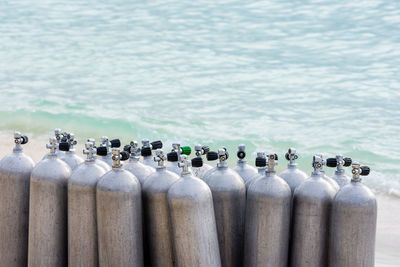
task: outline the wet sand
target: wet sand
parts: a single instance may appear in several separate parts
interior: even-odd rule
[[[398,246],[400,239],[400,198],[386,195],[377,195],[378,203],[378,215],[376,243],[376,267],[400,266],[400,247]],[[46,137],[37,137],[34,141],[30,140],[28,144],[24,145],[24,152],[31,157],[36,162],[40,161],[47,152],[45,148]],[[2,158],[6,155],[12,152],[13,142],[12,135],[0,134],[0,158]],[[82,157],[82,151],[83,145],[78,145],[76,148],[76,153]]]

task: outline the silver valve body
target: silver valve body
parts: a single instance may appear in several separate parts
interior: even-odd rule
[[[313,174],[320,174],[324,165],[326,165],[326,161],[323,159],[322,155],[318,154],[317,154],[313,156],[312,168],[313,167],[314,169]]]
[[[227,167],[227,163],[226,162],[229,156],[229,155],[225,147],[223,147],[218,149],[218,155],[219,161],[217,165],[219,167]]]
[[[63,139],[65,138],[65,142],[68,142],[69,144],[69,151],[73,151],[74,150],[73,146],[77,144],[77,142],[75,138],[75,135],[72,133],[68,133],[64,132],[63,135],[64,136]]]
[[[131,141],[130,144],[130,156],[133,158],[139,158],[141,150],[137,141]]]
[[[123,161],[129,159],[129,154],[125,151],[120,152],[119,148],[112,148],[112,157],[113,163],[112,168],[114,169],[118,169],[122,167],[121,160]]]
[[[154,161],[158,163],[157,169],[158,168],[165,168],[164,162],[167,160],[167,156],[164,153],[162,149],[157,149],[155,153],[156,155],[154,157]]]
[[[178,166],[183,169],[182,170],[181,176],[184,176],[190,174],[189,167],[191,167],[191,161],[189,160],[187,160],[187,156],[186,155],[182,155],[181,158],[182,159],[178,162]]]
[[[46,148],[50,150],[50,154],[53,155],[57,154],[56,153],[56,151],[58,147],[58,143],[56,138],[55,137],[51,137],[49,138],[49,142],[50,143],[46,144]]]
[[[352,172],[353,176],[352,178],[352,182],[359,182],[361,181],[361,177],[359,176],[367,176],[370,172],[370,168],[367,166],[361,166],[360,163],[357,162],[353,162],[352,167]]]
[[[277,162],[278,158],[277,154],[268,154],[267,157],[268,160],[267,163],[266,173],[275,173],[275,166],[279,165],[278,164]]]
[[[85,160],[86,161],[94,161],[96,158],[96,149],[93,142],[86,142],[85,145],[85,149],[83,149],[83,154],[88,156],[87,157]]]
[[[15,144],[14,151],[21,151],[23,150],[21,145],[24,144],[26,144],[28,141],[28,137],[21,134],[20,132],[16,131],[14,133],[14,142]]]
[[[54,130],[55,136],[55,137],[58,143],[62,141],[63,135],[63,133],[61,129],[57,128]]]
[[[195,147],[195,153],[197,157],[201,157],[203,155],[207,154],[209,151],[209,147],[207,146],[203,146],[200,144],[196,144]]]

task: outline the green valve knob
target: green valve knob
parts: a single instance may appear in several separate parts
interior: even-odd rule
[[[191,153],[191,147],[187,146],[183,146],[182,148],[181,146],[181,150],[182,152],[181,153],[185,155],[190,155]]]

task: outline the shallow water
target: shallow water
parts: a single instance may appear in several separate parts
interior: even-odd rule
[[[146,137],[150,139],[179,140],[184,144],[205,143],[215,149],[221,145],[227,146],[234,159],[237,144],[246,143],[250,156],[249,161],[253,161],[255,151],[262,149],[282,155],[290,145],[296,147],[300,155],[300,166],[309,172],[312,154],[319,152],[331,157],[340,152],[372,167],[372,174],[364,180],[376,191],[400,196],[400,172],[398,166],[400,155],[400,112],[399,108],[400,94],[400,1],[308,1],[275,1],[246,3],[242,1],[198,1],[191,3],[175,1],[114,1],[110,3],[103,1],[26,1],[0,2],[0,102],[0,130],[20,129],[38,135],[49,133],[55,126],[72,131],[79,137],[99,136],[121,137],[125,140]],[[280,169],[287,165],[281,156]]]

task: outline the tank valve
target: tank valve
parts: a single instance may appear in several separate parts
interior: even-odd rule
[[[131,141],[129,145],[127,145],[124,147],[124,151],[127,151],[130,155],[131,158],[139,158],[141,150],[139,146],[137,141]]]
[[[266,172],[269,173],[274,173],[275,171],[275,166],[279,165],[278,164],[277,162],[278,158],[277,154],[268,154],[267,157],[268,159],[267,164],[267,168]]]
[[[197,157],[195,158],[194,158],[191,160],[192,166],[193,167],[199,168],[203,166],[203,159],[201,157]]]
[[[245,150],[245,144],[239,144],[238,147],[237,157],[238,157],[240,162],[244,162],[245,160],[246,155]]]
[[[46,148],[50,150],[50,154],[52,155],[56,155],[56,150],[58,147],[58,143],[56,138],[55,137],[51,137],[49,138],[49,142],[50,143],[46,144]]]
[[[370,171],[370,168],[367,166],[360,166],[360,163],[356,162],[353,162],[352,167],[352,172],[353,176],[352,178],[352,182],[360,182],[361,180],[360,176],[365,176],[369,175]]]
[[[76,138],[75,140],[75,135],[72,133],[64,133],[63,142],[68,142],[69,144],[69,151],[72,151],[74,147],[77,143]],[[61,150],[61,146],[59,149]]]
[[[142,145],[141,154],[143,157],[150,156],[151,156],[152,153],[151,150],[161,149],[163,145],[161,141],[155,141],[150,143],[148,139],[143,139],[142,141]]]
[[[226,161],[229,157],[229,155],[225,147],[223,147],[218,149],[218,152],[209,151],[206,155],[206,157],[208,161],[211,161],[219,159],[219,161],[217,165],[219,167],[225,167],[227,166]]]
[[[259,151],[258,153],[257,151],[257,156],[255,160],[255,166],[261,168],[262,168],[266,167],[267,163],[266,156],[265,152]]]
[[[158,163],[157,169],[158,168],[163,168],[165,167],[164,163],[167,158],[164,153],[162,149],[157,149],[155,153],[156,154],[154,158],[154,161]]]
[[[326,161],[323,159],[322,155],[318,154],[317,154],[313,156],[312,168],[313,167],[314,169],[313,174],[317,174],[319,175],[321,173],[322,169],[323,166],[326,165]]]
[[[85,148],[83,150],[83,154],[86,155],[87,155],[86,161],[91,161],[95,160],[96,154],[96,149],[93,143],[89,141],[85,143]]]
[[[55,137],[58,143],[62,141],[63,135],[63,133],[61,129],[57,128],[54,130],[55,136]]]
[[[196,151],[195,153],[197,157],[201,157],[199,156],[203,155],[207,154],[210,150],[208,146],[203,146],[199,144],[195,145],[195,151]]]
[[[289,165],[296,165],[295,160],[299,159],[298,158],[298,154],[297,156],[296,149],[294,148],[289,148],[287,153],[285,155],[286,160],[290,161],[289,162]]]
[[[343,167],[347,167],[351,165],[352,161],[352,159],[347,157],[345,158],[340,154],[339,154],[335,156],[337,157],[335,158],[328,158],[326,161],[326,166],[331,167],[336,167],[336,173],[343,173],[344,171]]]
[[[16,131],[14,133],[14,142],[15,144],[14,151],[22,151],[22,149],[21,145],[24,144],[28,143],[29,140],[27,136],[21,134],[20,132]]]
[[[192,165],[190,160],[188,160],[186,155],[182,155],[181,158],[180,162],[178,162],[178,166],[183,169],[182,170],[181,176],[184,176],[190,174],[189,167]]]
[[[112,157],[113,163],[112,167],[113,169],[117,169],[122,167],[121,161],[125,161],[125,160],[129,159],[129,153],[125,152],[127,151],[121,151],[121,153],[119,148],[112,148]]]

